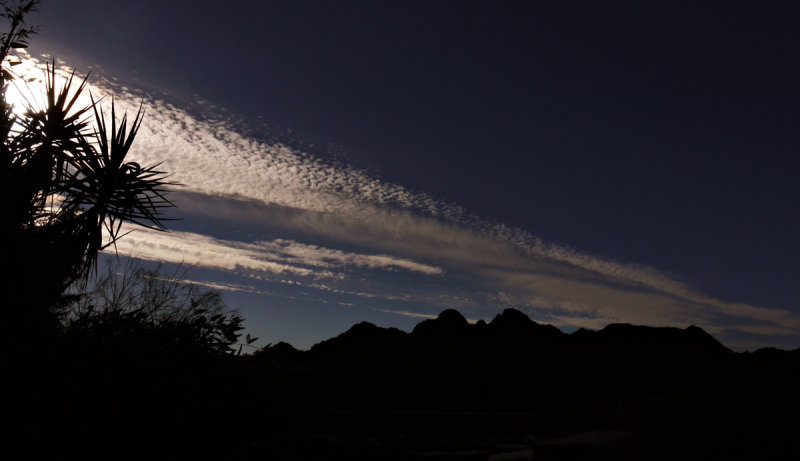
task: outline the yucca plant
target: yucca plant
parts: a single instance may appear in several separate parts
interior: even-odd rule
[[[91,99],[91,104],[79,106],[79,98],[86,90],[86,79],[76,84],[74,72],[59,86],[54,62],[47,67],[43,108],[30,103],[23,113],[15,112],[5,97],[8,85],[24,80],[12,70],[20,62],[9,54],[13,49],[26,47],[28,39],[36,30],[25,23],[25,15],[35,10],[38,1],[13,3],[0,2],[0,15],[6,17],[10,25],[9,32],[0,35],[0,89],[0,133],[3,137],[0,147],[0,216],[3,220],[0,235],[3,259],[13,275],[1,279],[6,297],[12,299],[12,309],[35,323],[54,323],[54,314],[66,288],[76,282],[85,282],[91,275],[100,252],[121,238],[122,223],[128,222],[159,230],[164,229],[162,212],[172,203],[166,198],[168,183],[166,173],[158,170],[158,165],[143,167],[135,162],[125,162],[142,121],[143,111],[141,106],[130,126],[124,114],[118,124],[115,105],[112,100],[110,128],[98,100]]]
[[[116,242],[121,236],[122,224],[126,222],[157,230],[164,230],[162,211],[173,205],[166,197],[168,182],[166,173],[157,169],[159,165],[143,167],[137,163],[125,161],[142,121],[143,111],[141,105],[129,128],[126,113],[117,126],[116,108],[113,99],[111,105],[111,126],[109,131],[103,112],[92,97],[92,108],[95,121],[95,131],[91,137],[82,139],[82,146],[70,160],[61,191],[64,197],[60,211],[76,218],[75,227],[84,246],[86,263],[84,267],[87,271],[94,265],[100,251]]]

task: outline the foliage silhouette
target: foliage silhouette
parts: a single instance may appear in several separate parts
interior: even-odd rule
[[[76,84],[74,71],[61,85],[54,62],[49,64],[45,73],[45,95],[43,108],[28,102],[25,108],[13,107],[5,96],[10,85],[25,84],[12,68],[22,62],[12,54],[12,50],[27,47],[29,38],[37,30],[25,22],[25,15],[37,10],[38,1],[2,3],[2,14],[9,22],[9,31],[0,35],[0,86],[2,93],[0,100],[0,210],[0,246],[7,266],[15,269],[11,276],[3,278],[2,292],[12,294],[13,313],[32,328],[53,330],[58,322],[55,310],[69,300],[63,298],[64,291],[75,281],[86,282],[95,266],[99,252],[115,243],[121,237],[122,223],[129,222],[160,230],[164,229],[162,211],[173,204],[166,198],[167,175],[155,166],[143,166],[125,161],[142,121],[141,106],[130,126],[125,114],[118,124],[116,111],[112,100],[110,127],[99,104],[91,97],[91,104],[80,106],[79,98],[86,90],[86,79]]]
[[[244,319],[226,308],[219,293],[181,282],[184,270],[167,273],[130,264],[120,267],[110,264],[102,274],[97,266],[99,254],[125,235],[124,222],[164,231],[164,210],[173,205],[166,196],[170,181],[158,165],[143,166],[127,159],[143,118],[142,106],[131,120],[111,101],[109,121],[93,94],[86,104],[87,82],[72,73],[63,78],[54,61],[47,64],[42,97],[35,96],[15,107],[9,89],[36,91],[32,78],[17,71],[22,63],[13,50],[25,48],[37,28],[26,23],[27,15],[36,11],[39,1],[0,1],[0,14],[10,26],[0,37],[0,234],[0,254],[7,270],[0,282],[4,310],[3,335],[12,344],[7,372],[13,397],[8,414],[14,422],[10,435],[30,457],[57,455],[63,457],[73,449],[84,456],[106,447],[105,457],[120,458],[119,447],[125,443],[143,453],[170,447],[193,448],[202,439],[225,438],[224,421],[230,420],[228,405],[237,399],[218,400],[215,396],[233,382],[232,360],[245,358],[234,355]]]
[[[84,293],[66,310],[64,320],[65,334],[69,338],[91,342],[93,347],[116,348],[136,348],[154,352],[177,351],[207,354],[229,354],[234,352],[233,348],[241,334],[243,318],[238,314],[226,308],[219,292],[202,289],[200,285],[184,282],[188,268],[178,267],[167,273],[162,266],[148,269],[135,259],[129,259],[124,263],[109,262],[104,272],[93,281],[91,289]],[[253,340],[248,334],[247,342],[252,344]]]

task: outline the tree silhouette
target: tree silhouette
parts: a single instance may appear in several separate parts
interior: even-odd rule
[[[162,211],[173,204],[166,198],[167,175],[158,169],[158,165],[144,167],[126,159],[142,121],[143,111],[141,107],[131,123],[124,114],[118,124],[116,111],[112,100],[110,127],[100,106],[92,97],[90,105],[79,106],[79,98],[86,90],[86,79],[76,84],[74,72],[60,85],[54,63],[48,64],[45,79],[45,101],[42,108],[30,104],[22,111],[12,106],[5,96],[10,85],[20,83],[24,78],[13,71],[21,61],[13,56],[12,50],[27,47],[29,38],[37,29],[25,23],[25,16],[36,10],[37,0],[25,2],[1,2],[0,14],[8,20],[9,31],[0,35],[0,90],[0,134],[2,138],[0,145],[0,249],[12,274],[2,279],[2,292],[12,300],[12,314],[20,315],[29,328],[52,328],[57,324],[56,311],[66,300],[63,293],[73,283],[87,280],[95,265],[99,253],[120,238],[122,224],[128,222],[159,230],[164,230]]]

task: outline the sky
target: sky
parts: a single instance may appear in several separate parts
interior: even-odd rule
[[[31,57],[51,56],[90,75],[91,90],[133,111],[143,99],[147,115],[130,158],[144,164],[161,163],[177,183],[168,234],[137,230],[120,241],[119,252],[144,260],[192,264],[191,280],[222,291],[228,304],[245,315],[247,329],[264,344],[285,341],[304,349],[363,320],[406,330],[450,307],[472,320],[489,319],[509,306],[568,331],[619,322],[676,327],[699,325],[736,351],[767,346],[800,348],[800,212],[800,133],[799,7],[793,2],[609,2],[266,2],[49,0],[29,20],[42,28],[32,41]]]

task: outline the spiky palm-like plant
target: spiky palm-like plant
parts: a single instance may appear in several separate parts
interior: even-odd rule
[[[55,323],[54,312],[67,287],[77,281],[85,281],[90,275],[100,252],[121,237],[121,226],[125,221],[163,231],[163,209],[172,205],[165,195],[169,183],[158,165],[146,167],[125,161],[142,121],[141,106],[130,126],[124,114],[118,125],[116,111],[112,102],[110,130],[100,105],[92,99],[89,105],[79,106],[79,97],[86,89],[86,79],[75,85],[74,73],[59,87],[54,63],[47,67],[44,107],[28,106],[23,114],[15,112],[5,97],[8,86],[22,78],[12,70],[19,61],[10,55],[12,49],[26,47],[28,38],[36,30],[25,23],[25,14],[35,10],[38,1],[16,2],[0,2],[0,13],[10,24],[9,32],[0,34],[0,137],[0,219],[0,248],[6,268],[13,274],[2,279],[4,297],[11,300],[10,310],[35,324]]]

